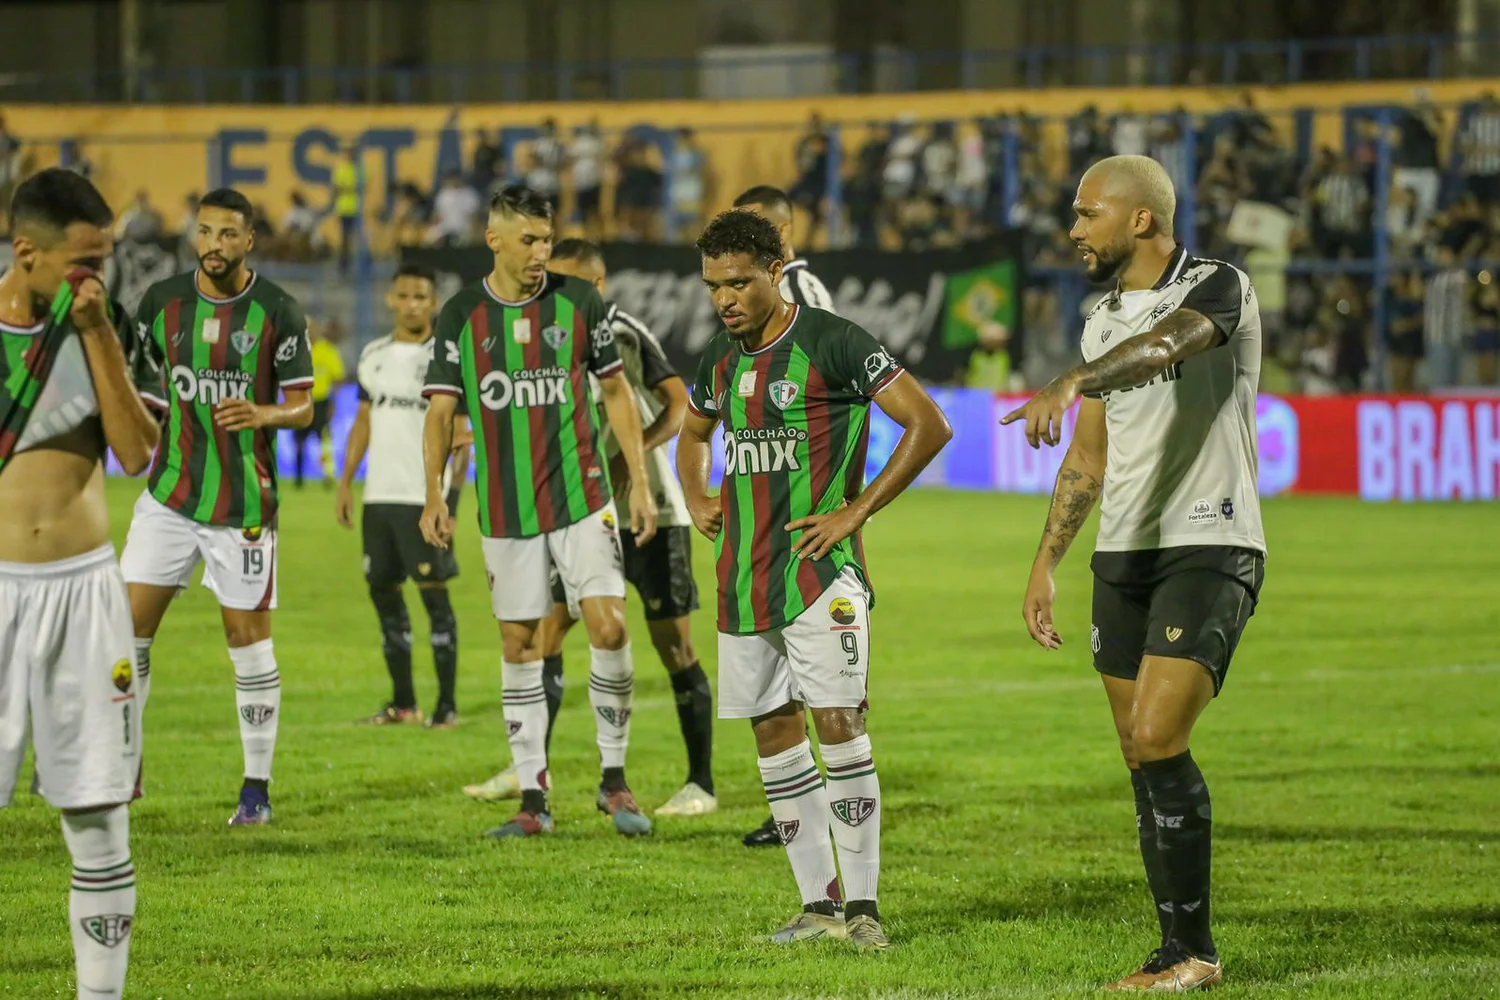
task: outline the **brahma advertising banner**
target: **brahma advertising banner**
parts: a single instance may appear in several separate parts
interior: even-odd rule
[[[1358,496],[1369,501],[1491,501],[1500,496],[1500,398],[1338,397],[1287,397],[1262,394],[1258,399],[1259,485],[1262,496],[1313,494]],[[1000,428],[998,418],[1024,401],[1024,397],[999,397],[977,390],[940,388],[931,390],[954,426],[955,438],[924,475],[919,485],[1008,493],[1049,494],[1072,430],[1072,413],[1066,422],[1064,442],[1056,448],[1031,449],[1018,424]],[[871,424],[868,476],[877,475],[896,446],[900,431],[876,409]],[[341,466],[343,444],[358,403],[353,386],[344,386],[337,392],[333,433],[337,464]],[[292,435],[284,431],[278,453],[284,483],[289,481],[295,457]],[[305,467],[316,478],[317,462],[310,443]],[[715,480],[722,472],[722,449],[715,448]]]

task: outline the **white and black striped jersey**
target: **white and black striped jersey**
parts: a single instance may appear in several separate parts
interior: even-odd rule
[[[805,259],[798,258],[785,264],[779,288],[782,297],[786,302],[820,309],[837,314],[832,298],[823,282],[812,274]]]
[[[1470,118],[1464,129],[1465,149],[1463,167],[1465,174],[1486,176],[1500,174],[1500,112],[1480,109],[1476,111]]]
[[[425,505],[426,487],[422,437],[428,401],[421,395],[433,349],[432,338],[422,342],[398,341],[391,334],[372,341],[361,353],[356,368],[359,401],[369,405],[369,437],[363,503]]]
[[[1098,394],[1106,408],[1108,445],[1097,550],[1128,551],[1196,545],[1228,545],[1266,551],[1257,485],[1256,399],[1261,360],[1261,330],[1258,301],[1248,276],[1228,263],[1192,257],[1179,246],[1157,285],[1149,289],[1112,293],[1101,299],[1086,319],[1081,345],[1085,361],[1094,361],[1129,339],[1146,333],[1179,308],[1204,314],[1222,334],[1225,342],[1193,356],[1140,386]]]
[[[615,346],[623,363],[625,376],[636,398],[643,430],[655,421],[665,407],[653,390],[667,379],[680,376],[667,358],[658,340],[642,322],[610,302],[606,317],[614,333]],[[645,464],[658,507],[658,526],[691,526],[692,522],[667,449],[664,445],[648,451],[645,456]],[[614,483],[617,509],[628,524],[630,515],[628,482]],[[606,415],[601,437],[607,454],[613,456],[619,449]]]

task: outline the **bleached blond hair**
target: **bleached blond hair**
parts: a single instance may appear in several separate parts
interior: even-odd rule
[[[1172,237],[1176,203],[1175,191],[1171,178],[1157,160],[1143,155],[1117,155],[1101,159],[1086,171],[1084,178],[1094,177],[1102,183],[1104,196],[1120,199],[1135,207],[1145,208],[1150,212],[1160,234]]]

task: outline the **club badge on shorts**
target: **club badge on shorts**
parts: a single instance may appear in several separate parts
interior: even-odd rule
[[[854,623],[856,619],[856,611],[852,602],[848,598],[841,597],[833,599],[829,607],[830,616],[838,625],[849,625]]]
[[[133,667],[130,659],[122,659],[114,664],[111,674],[111,678],[114,685],[121,693],[128,693],[133,680]]]

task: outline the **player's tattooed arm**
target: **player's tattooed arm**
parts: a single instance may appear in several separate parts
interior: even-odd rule
[[[1167,315],[1147,333],[1127,340],[1094,361],[1076,367],[1060,378],[1072,383],[1079,393],[1099,393],[1137,386],[1155,377],[1173,365],[1205,350],[1222,345],[1225,341],[1224,334],[1208,317],[1192,309],[1180,308]]]
[[[1050,571],[1058,565],[1086,521],[1103,490],[1107,445],[1104,405],[1100,400],[1085,399],[1080,409],[1073,437],[1058,473],[1036,562]]]

